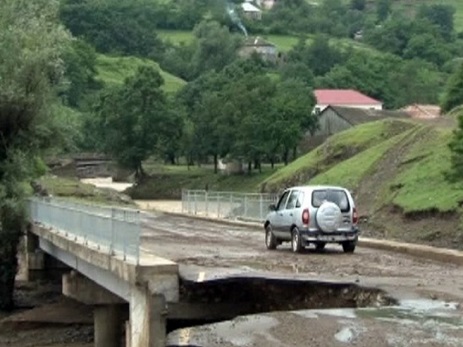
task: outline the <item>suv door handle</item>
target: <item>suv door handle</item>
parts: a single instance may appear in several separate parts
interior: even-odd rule
[[[293,216],[292,212],[291,214],[290,212],[290,216]]]

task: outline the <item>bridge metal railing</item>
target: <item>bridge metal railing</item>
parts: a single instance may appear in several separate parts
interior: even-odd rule
[[[91,204],[70,201],[62,199],[48,198],[41,199],[37,198],[28,199],[30,216],[34,222],[39,223],[46,227],[49,227],[66,236],[82,242],[90,247],[95,247],[100,250],[109,254],[123,257],[124,260],[130,260],[139,263],[140,253],[141,220],[139,211],[135,209],[99,206]]]
[[[182,213],[204,216],[221,219],[227,219],[249,221],[264,221],[265,217],[269,211],[268,206],[277,202],[278,197],[276,194],[256,193],[249,193],[229,192],[217,191],[195,190],[182,190]]]

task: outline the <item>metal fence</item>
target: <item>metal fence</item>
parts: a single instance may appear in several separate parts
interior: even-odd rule
[[[200,190],[182,190],[182,212],[185,213],[223,219],[229,219],[255,221],[263,221],[269,211],[268,208],[269,205],[277,202],[277,195],[273,194],[255,193],[224,192]]]
[[[54,229],[58,232],[62,233],[67,236],[81,241],[90,247],[95,247],[100,250],[109,254],[121,256],[126,260],[131,260],[139,263],[140,236],[141,232],[140,214],[138,210],[125,208],[105,207],[82,203],[73,202],[59,199],[42,199],[34,198],[29,200],[29,209],[31,218],[35,222]]]

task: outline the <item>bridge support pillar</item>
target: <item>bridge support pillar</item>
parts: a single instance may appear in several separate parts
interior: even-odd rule
[[[94,338],[94,347],[118,347],[122,346],[123,329],[122,322],[122,314],[120,305],[103,305],[94,307],[94,327],[95,331]]]
[[[30,232],[27,232],[24,238],[25,247],[24,268],[25,266],[24,273],[26,281],[34,281],[43,278],[45,274],[45,254],[39,247],[39,237]]]
[[[166,326],[167,310],[166,301],[164,295],[158,294],[152,294],[146,289],[135,287],[132,291],[130,301],[130,334],[130,345],[127,347],[165,347],[166,343]]]

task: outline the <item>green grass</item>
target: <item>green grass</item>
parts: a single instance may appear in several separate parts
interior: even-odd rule
[[[142,59],[134,57],[117,57],[99,54],[97,58],[97,67],[98,79],[109,85],[121,85],[126,78],[134,74],[139,66],[144,65],[152,66],[160,71],[160,73],[164,80],[163,90],[167,92],[175,92],[187,83],[179,78],[162,70],[156,62],[146,59]]]
[[[327,170],[345,160],[356,155],[365,149],[370,147],[374,144],[378,144],[413,127],[413,124],[407,121],[395,120],[383,120],[364,124],[336,134],[328,139],[325,143],[314,150],[296,160],[289,165],[280,169],[262,183],[266,190],[273,191],[278,191],[287,186],[292,185],[305,183],[318,174]]]
[[[404,164],[402,169],[391,183],[391,187],[396,187],[396,190],[392,192],[392,203],[399,207],[406,213],[433,211],[444,212],[455,212],[459,208],[459,204],[463,199],[463,185],[458,183],[452,183],[447,180],[446,175],[450,168],[450,151],[447,145],[451,135],[451,131],[447,129],[432,129],[425,136],[415,143],[408,154],[403,160]]]
[[[158,30],[157,33],[158,35],[162,40],[169,41],[173,44],[179,45],[182,43],[188,44],[192,42],[193,40],[193,32],[191,31],[175,30]]]
[[[176,45],[180,45],[182,43],[188,44],[192,42],[194,37],[192,31],[170,30],[159,30],[157,33],[162,40],[169,41]],[[299,39],[297,36],[291,35],[257,35],[263,37],[263,38],[276,46],[279,52],[286,52],[296,45]],[[341,39],[335,38],[331,38],[330,41],[333,45],[340,46],[344,48],[350,47],[367,51],[371,53],[379,53],[377,50],[365,44],[346,38]],[[310,44],[313,40],[313,35],[307,33],[307,44]],[[251,32],[250,36],[254,36]]]
[[[306,183],[315,184],[326,184],[343,186],[349,189],[354,189],[358,187],[365,176],[374,171],[376,165],[383,156],[401,141],[409,136],[416,129],[412,129],[395,136],[363,151],[353,157],[342,162],[312,179]]]

